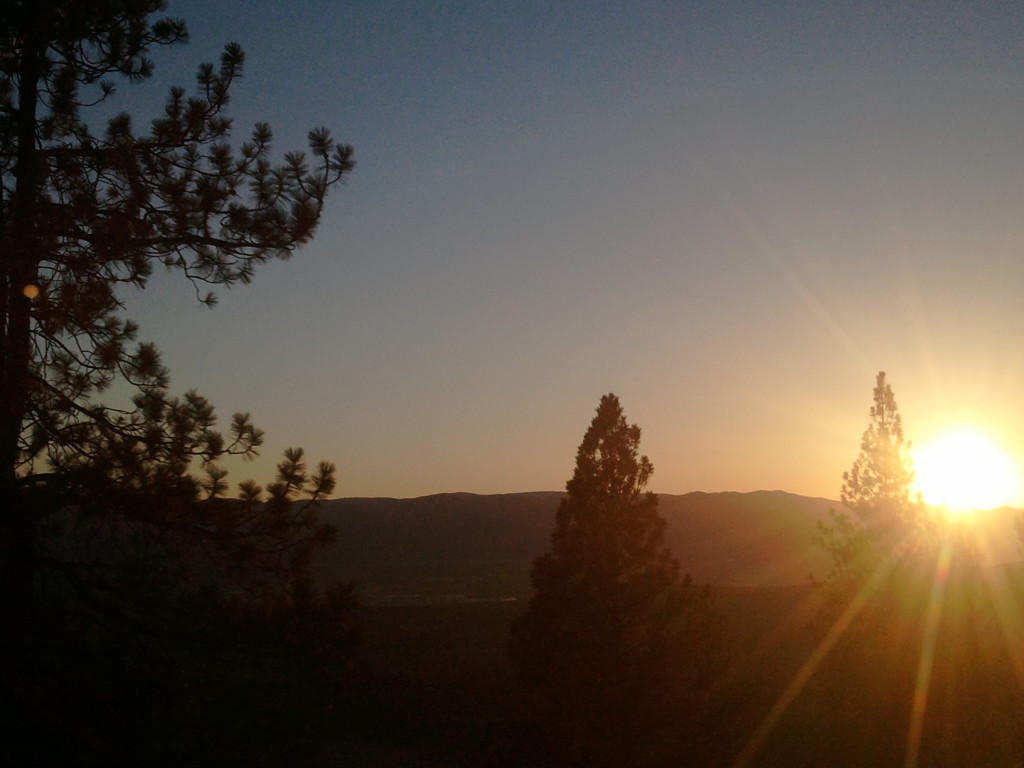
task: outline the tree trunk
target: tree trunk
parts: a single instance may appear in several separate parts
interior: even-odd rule
[[[2,244],[3,338],[0,352],[0,528],[0,674],[7,691],[16,695],[6,697],[13,707],[25,695],[29,630],[32,616],[35,520],[17,474],[20,438],[28,403],[31,350],[31,301],[25,294],[25,286],[36,283],[39,255],[35,233],[41,230],[37,201],[40,188],[40,175],[36,155],[36,115],[42,50],[27,44],[19,75],[18,106],[13,116],[17,124],[17,157],[13,172],[15,179],[14,195],[4,205],[0,240]]]

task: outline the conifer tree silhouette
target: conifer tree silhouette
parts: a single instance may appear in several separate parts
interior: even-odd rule
[[[326,462],[308,474],[300,451],[287,454],[267,504],[255,485],[246,485],[238,501],[228,501],[224,471],[215,462],[226,454],[252,455],[263,438],[246,413],[233,416],[227,438],[219,431],[212,404],[193,391],[176,398],[168,393],[169,375],[153,345],[139,342],[137,325],[123,316],[124,288],[143,287],[156,265],[181,272],[205,303],[214,304],[212,288],[250,282],[257,266],[273,258],[285,258],[313,236],[328,192],[353,169],[352,148],[335,142],[324,128],[309,132],[309,156],[294,151],[272,164],[270,127],[259,123],[235,150],[230,143],[232,122],[225,112],[232,86],[242,74],[245,55],[237,44],[226,45],[218,66],[201,65],[192,96],[177,86],[170,91],[163,113],[140,131],[129,114],[116,114],[95,131],[86,114],[98,104],[106,116],[117,95],[114,78],[135,85],[152,74],[151,49],[185,41],[187,28],[181,19],[149,19],[166,5],[162,0],[15,0],[2,6],[0,45],[0,665],[6,693],[25,690],[30,656],[40,646],[34,624],[44,608],[35,602],[41,583],[68,605],[135,623],[141,637],[166,623],[169,594],[193,600],[200,592],[196,573],[217,574],[207,583],[222,588],[229,571],[242,593],[286,603],[308,562],[310,549],[330,536],[309,512],[289,504],[304,493],[315,501],[334,488],[334,466]],[[153,585],[173,573],[190,578],[149,593],[151,612],[137,615],[143,585]],[[101,399],[116,381],[135,389],[130,405],[113,407]]]
[[[512,625],[511,652],[532,705],[533,724],[547,764],[613,765],[624,766],[647,764],[654,753],[679,736],[701,715],[710,683],[725,664],[724,628],[707,591],[692,587],[688,578],[680,578],[678,565],[665,542],[665,522],[657,510],[657,497],[644,489],[654,469],[647,457],[639,455],[640,428],[627,424],[617,397],[611,394],[604,396],[578,450],[575,470],[559,508],[550,551],[533,562],[532,580],[535,591],[525,614]]]
[[[860,451],[850,470],[844,473],[840,499],[849,512],[830,511],[831,525],[819,523],[816,541],[831,557],[834,565],[829,578],[849,577],[857,579],[867,576],[884,561],[896,557],[920,544],[927,535],[926,522],[921,501],[912,497],[911,488],[914,478],[913,464],[909,454],[910,442],[905,440],[901,418],[893,392],[884,372],[878,372],[873,393],[873,404],[869,412],[870,422],[862,437]]]

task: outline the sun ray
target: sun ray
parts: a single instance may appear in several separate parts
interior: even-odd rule
[[[864,584],[832,625],[826,635],[797,672],[793,680],[761,721],[741,752],[733,763],[733,768],[747,768],[783,716],[806,686],[808,682],[856,617],[885,580],[891,568],[883,563]]]
[[[915,768],[918,763],[925,716],[927,707],[940,621],[944,605],[952,555],[952,539],[945,537],[938,557],[931,592],[931,597],[925,623],[924,634],[913,696],[910,724],[908,730],[904,764],[905,768]]]
[[[1002,631],[1018,683],[1024,689],[1024,615],[1020,604],[1015,600],[1005,570],[986,569],[986,593],[995,612],[997,621]]]

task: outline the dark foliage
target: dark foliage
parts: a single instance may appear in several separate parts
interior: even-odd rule
[[[910,489],[914,479],[912,461],[909,455],[910,443],[904,439],[902,422],[891,386],[886,381],[885,372],[879,372],[876,378],[869,424],[862,437],[860,452],[851,469],[844,473],[840,499],[849,512],[830,512],[832,525],[820,524],[816,542],[832,557],[833,567],[828,578],[861,582],[881,567],[925,550],[935,554],[936,536],[920,498],[912,498]]]
[[[550,552],[535,560],[532,577],[535,592],[526,613],[512,625],[511,652],[529,699],[529,731],[540,761],[546,764],[627,766],[659,764],[681,746],[706,709],[709,691],[725,660],[723,626],[706,590],[696,589],[678,575],[678,567],[664,541],[665,522],[658,514],[656,496],[643,490],[653,469],[647,457],[638,455],[640,428],[627,424],[616,396],[605,395],[578,451],[576,468],[558,512]]]
[[[218,459],[227,454],[253,455],[263,438],[245,414],[235,414],[227,438],[219,432],[213,406],[194,391],[175,398],[155,347],[137,341],[137,326],[123,317],[123,289],[143,287],[156,264],[183,273],[206,303],[215,301],[205,288],[249,282],[258,263],[288,256],[313,235],[328,190],[352,169],[351,151],[320,128],[309,134],[311,156],[289,152],[280,166],[270,164],[270,129],[260,123],[237,149],[230,144],[229,90],[242,73],[244,54],[236,44],[226,46],[219,65],[200,66],[193,96],[172,88],[163,114],[140,133],[127,113],[113,116],[97,132],[85,119],[89,107],[113,103],[116,77],[137,84],[152,73],[151,48],[187,39],[184,21],[149,18],[165,5],[158,0],[84,0],[44,2],[0,1],[0,535],[0,667],[4,691],[2,756],[22,760],[63,748],[67,756],[154,762],[185,762],[229,754],[254,760],[312,743],[316,714],[329,705],[330,683],[353,642],[351,590],[343,586],[321,593],[308,577],[311,552],[331,538],[310,505],[332,491],[334,467],[326,462],[307,474],[301,450],[288,451],[267,497],[249,482],[232,501]]]
[[[18,728],[3,744],[16,757],[48,753],[58,746],[72,757],[156,764],[219,763],[226,759],[254,762],[311,755],[324,739],[358,634],[354,622],[355,599],[350,586],[338,584],[323,590],[310,583],[309,564],[314,551],[331,540],[334,531],[316,520],[314,504],[333,487],[333,467],[326,465],[309,477],[297,448],[278,467],[278,481],[265,501],[261,489],[247,484],[239,500],[200,494],[187,476],[178,486],[116,484],[107,474],[54,475],[28,495],[38,519],[33,621],[26,627],[31,650],[21,656],[25,668],[10,671],[16,709],[6,724]]]
[[[909,492],[914,476],[895,399],[883,373],[877,374],[871,420],[852,470],[844,473],[841,500],[852,514],[832,512],[832,526],[820,524],[816,540],[833,559],[833,570],[819,595],[817,644],[804,663],[800,697],[755,750],[749,747],[739,765],[811,764],[825,756],[834,765],[918,765],[1017,764],[1021,747],[998,731],[1020,716],[1022,700],[1019,687],[1011,681],[1020,634],[1019,612],[1018,587],[993,569],[982,569],[973,535],[932,513]],[[819,726],[812,713],[828,713]]]

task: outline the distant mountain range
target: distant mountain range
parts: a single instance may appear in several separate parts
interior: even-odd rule
[[[356,581],[363,599],[372,602],[520,599],[530,594],[529,573],[533,558],[547,551],[561,492],[534,492],[493,495],[450,493],[410,499],[370,498],[335,499],[324,503],[320,514],[337,528],[337,542],[321,554],[317,567],[322,576]],[[727,492],[674,495],[659,494],[659,510],[667,523],[667,540],[683,570],[697,582],[723,586],[762,587],[807,583],[812,574],[821,579],[829,571],[829,560],[812,541],[819,521],[827,520],[829,508],[841,509],[838,501],[805,497],[781,491],[760,491],[747,493]],[[1021,511],[1003,508],[970,516],[969,524],[977,529],[986,560],[995,564],[1020,559],[1021,551],[1014,523]]]

